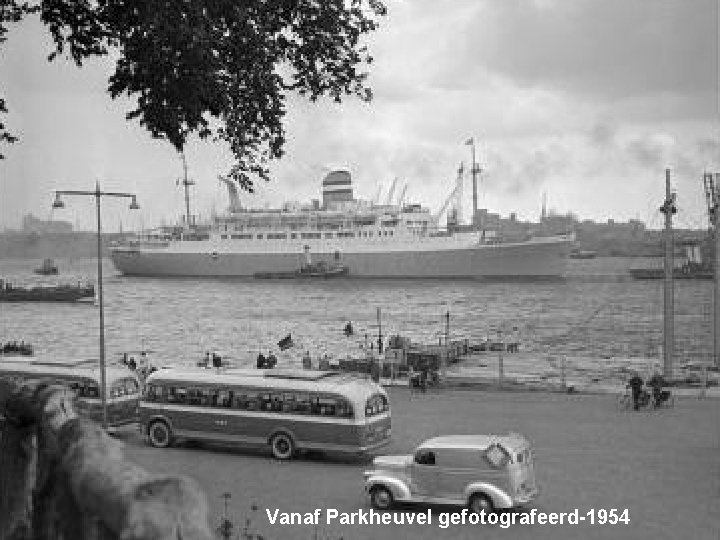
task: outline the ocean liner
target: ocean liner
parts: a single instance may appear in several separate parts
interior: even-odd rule
[[[448,219],[447,227],[440,227],[439,215],[418,204],[403,204],[402,199],[394,204],[379,204],[354,198],[350,173],[344,169],[328,173],[322,183],[322,199],[307,205],[287,204],[279,209],[252,209],[241,206],[236,186],[226,179],[230,200],[228,212],[215,217],[209,225],[159,230],[111,248],[111,257],[117,269],[125,275],[152,276],[168,276],[249,277],[262,275],[302,273],[302,268],[341,268],[349,278],[556,278],[564,276],[566,261],[573,238],[569,236],[525,238],[518,241],[505,241],[497,231],[487,230],[479,222],[469,226]],[[451,197],[461,191],[461,177]],[[476,216],[476,184],[474,176],[474,212]],[[189,208],[186,223],[190,223]]]

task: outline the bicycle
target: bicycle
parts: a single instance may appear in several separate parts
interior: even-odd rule
[[[620,411],[634,410],[634,403],[632,391],[627,388],[624,393],[619,396],[616,401],[616,406]],[[646,390],[642,390],[638,400],[638,410],[650,408],[652,404],[651,396]]]
[[[667,408],[674,408],[675,400],[674,396],[671,391],[667,390],[661,390],[657,396],[653,396],[652,401],[652,406],[654,409]]]
[[[674,396],[670,391],[662,390],[658,398],[655,397],[645,390],[642,390],[638,400],[638,410],[645,409],[649,409],[674,408],[675,402]],[[634,409],[634,402],[631,390],[627,390],[617,398],[616,405],[619,410],[625,411]]]

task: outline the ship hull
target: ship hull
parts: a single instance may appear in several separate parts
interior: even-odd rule
[[[29,289],[13,289],[0,291],[0,302],[76,302],[81,300],[94,298],[95,294],[94,288],[79,288],[71,287],[45,288],[40,287]]]
[[[312,263],[323,261],[328,265],[341,264],[346,267],[350,278],[466,278],[470,279],[493,278],[505,279],[520,278],[562,278],[565,273],[566,262],[571,243],[568,239],[552,238],[525,242],[489,245],[457,246],[446,249],[414,249],[407,245],[403,249],[376,251],[366,249],[353,252],[318,248],[312,251]],[[299,250],[242,253],[223,251],[221,247],[208,244],[205,250],[183,251],[179,249],[117,248],[112,251],[112,259],[117,269],[125,275],[166,277],[251,277],[256,274],[272,272],[294,272],[305,262]]]

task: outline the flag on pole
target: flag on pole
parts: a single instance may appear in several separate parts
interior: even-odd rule
[[[294,345],[291,335],[292,334],[288,334],[285,338],[281,339],[278,343],[278,346],[282,352],[288,349],[293,347]]]
[[[474,137],[470,137],[465,143],[467,145],[473,145],[474,143]]]

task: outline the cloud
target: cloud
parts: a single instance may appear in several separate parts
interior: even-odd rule
[[[570,2],[533,3],[522,0],[485,1],[478,6],[476,17],[469,23],[477,28],[477,32],[467,32],[467,49],[481,58],[484,65],[526,85],[551,85],[567,90],[614,98],[656,92],[699,93],[712,91],[715,87],[717,59],[717,3],[713,0],[694,0],[690,5],[685,0],[577,0]]]

